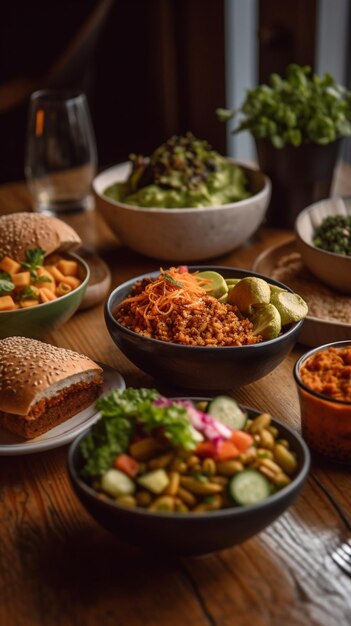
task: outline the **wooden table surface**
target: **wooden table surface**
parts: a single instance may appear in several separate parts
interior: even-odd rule
[[[302,625],[341,626],[351,623],[351,580],[335,565],[330,556],[330,548],[345,535],[345,523],[312,477],[318,477],[351,518],[351,478],[349,468],[313,459],[311,474],[302,493],[292,507],[264,532],[241,545],[205,558],[168,561],[149,557],[119,542],[90,518],[80,505],[72,491],[66,469],[67,446],[26,456],[0,457],[0,625],[5,626],[97,626],[232,626],[298,626]],[[133,366],[119,351],[110,339],[103,320],[103,304],[92,309],[80,312],[47,339],[52,343],[80,351],[117,369],[130,386],[158,386],[156,381]],[[293,363],[307,348],[298,344],[288,358],[267,377],[240,390],[234,395],[240,402],[265,410],[298,430],[300,426],[298,400],[292,374]],[[112,288],[127,278],[158,268],[157,261],[142,257],[120,246],[99,215],[94,212],[69,219],[90,249],[95,249],[112,269]],[[259,252],[291,237],[291,232],[261,228],[252,239],[239,249],[213,262],[218,264],[249,268]],[[24,183],[0,186],[0,213],[30,209],[30,199]],[[339,190],[346,194],[350,187],[348,176],[340,175],[336,182]],[[157,387],[164,393],[172,393],[172,388]]]

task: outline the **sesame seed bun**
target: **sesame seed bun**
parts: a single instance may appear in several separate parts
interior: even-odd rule
[[[53,252],[60,252],[69,251],[81,245],[81,240],[77,233],[68,225],[58,218],[41,214],[33,213],[12,213],[0,217],[0,261],[5,255],[17,261],[23,261],[25,258],[25,251],[30,248],[40,248],[45,251],[45,257]]]
[[[33,339],[21,337],[10,337],[0,340],[0,426],[28,438],[41,434],[89,405],[98,394],[102,383],[102,368],[88,357],[70,350],[58,347]],[[92,397],[89,390],[93,391]]]

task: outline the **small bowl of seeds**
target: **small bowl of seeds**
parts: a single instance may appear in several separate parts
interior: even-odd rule
[[[296,243],[304,264],[317,278],[330,287],[343,293],[351,293],[351,199],[336,197],[322,200],[309,206],[298,215],[295,224]]]

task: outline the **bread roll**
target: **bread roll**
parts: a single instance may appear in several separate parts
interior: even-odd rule
[[[28,248],[40,248],[44,250],[46,256],[55,251],[60,252],[69,251],[81,245],[81,240],[77,233],[68,225],[56,217],[33,213],[14,213],[0,216],[0,261],[5,255],[17,261],[21,261],[25,260],[25,253]]]
[[[102,384],[102,368],[88,357],[67,349],[57,347],[32,339],[20,337],[10,337],[0,341],[0,426],[27,439],[37,437],[90,405],[98,397]]]

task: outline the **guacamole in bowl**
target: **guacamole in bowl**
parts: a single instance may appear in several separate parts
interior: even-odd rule
[[[183,136],[173,136],[155,150],[149,158],[139,155],[131,155],[132,169],[130,174],[125,182],[116,182],[104,190],[104,195],[112,199],[128,205],[157,208],[190,208],[222,205],[246,199],[252,195],[249,191],[245,171],[237,164],[231,162],[213,149],[207,141],[195,138],[190,132]]]

